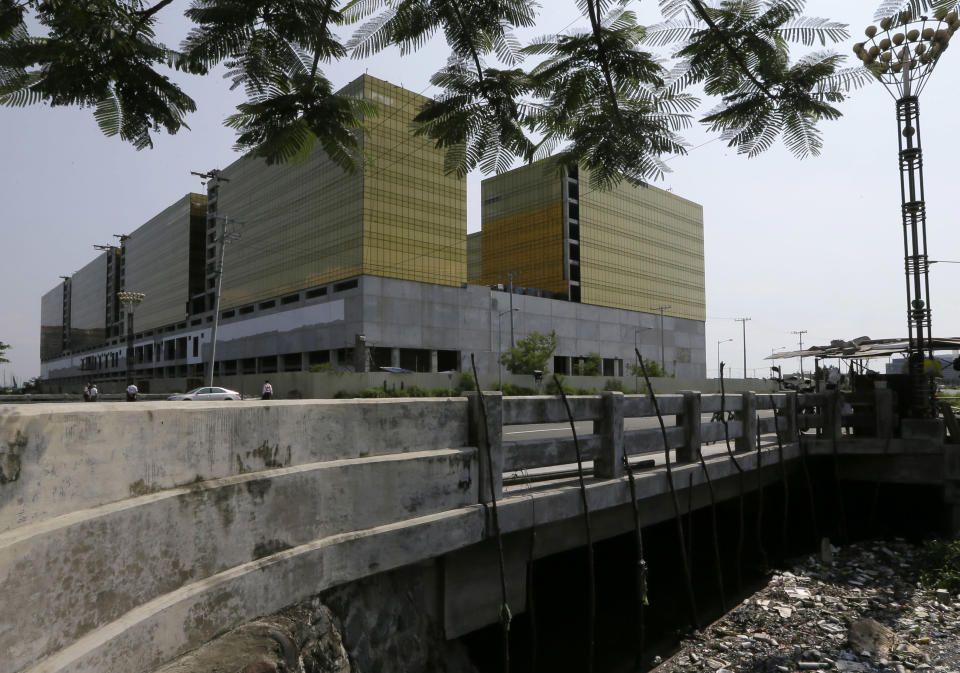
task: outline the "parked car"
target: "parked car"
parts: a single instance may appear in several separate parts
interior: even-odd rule
[[[185,393],[175,394],[168,397],[168,401],[188,401],[195,400],[199,401],[216,400],[241,400],[242,396],[238,392],[218,387],[200,387],[192,390]]]
[[[802,378],[796,374],[786,376],[782,379],[783,387],[788,390],[796,390],[802,393],[815,392],[815,387],[814,382],[809,378]]]

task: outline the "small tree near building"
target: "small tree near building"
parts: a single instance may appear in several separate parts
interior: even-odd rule
[[[670,374],[661,369],[659,362],[652,360],[645,360],[644,366],[647,374],[650,378],[669,377],[673,378],[673,374]],[[628,371],[631,376],[637,377],[644,376],[638,364],[634,362],[635,363],[628,363]]]
[[[545,373],[549,370],[548,364],[557,346],[557,339],[555,330],[548,334],[542,334],[533,330],[524,338],[518,340],[516,346],[511,348],[501,356],[501,362],[511,374],[523,374],[532,375],[536,369]]]
[[[602,368],[602,356],[595,352],[590,354],[586,357],[578,361],[575,366],[575,370],[578,375],[585,376],[597,376],[601,374]]]

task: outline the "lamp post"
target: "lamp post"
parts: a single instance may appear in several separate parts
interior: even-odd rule
[[[807,334],[808,330],[797,330],[790,333],[798,335],[799,341],[799,349],[802,354],[803,348],[803,334]],[[801,386],[804,378],[803,363],[803,358],[801,354],[800,359],[800,366]]]
[[[662,305],[657,307],[653,307],[651,310],[659,311],[660,317],[660,339],[661,361],[660,365],[661,367],[661,375],[666,375],[664,351],[664,311],[673,307],[669,305]]]
[[[145,297],[145,293],[124,291],[116,293],[118,299],[124,307],[127,320],[126,349],[126,382],[129,386],[133,381],[134,360],[133,345],[134,334],[133,325],[133,317],[134,309],[142,302]]]
[[[501,390],[502,390],[502,355],[501,332],[501,317],[506,314],[520,310],[517,308],[511,308],[498,313],[497,319],[498,325],[498,383]]]
[[[642,331],[648,330],[652,328],[643,327],[635,328],[634,333],[634,345],[635,347],[634,352],[637,353],[639,352],[638,345],[638,334]],[[638,376],[640,367],[639,366],[639,362],[637,362],[635,366],[635,391],[639,391]]]
[[[718,340],[717,343],[717,350],[718,372],[718,379],[720,375],[720,364],[721,366],[720,357],[720,344],[733,341],[733,338],[726,338],[728,339]]]
[[[909,372],[911,384],[911,410],[916,417],[929,417],[932,411],[929,388],[924,371],[924,349],[932,356],[931,340],[932,314],[929,289],[925,200],[919,120],[919,95],[952,36],[960,26],[957,13],[952,11],[941,19],[913,16],[909,10],[880,20],[879,27],[871,25],[866,30],[867,41],[854,45],[853,51],[895,99],[898,133],[907,317],[909,342]]]
[[[242,225],[241,221],[231,219],[225,216],[216,216],[212,219],[223,221],[216,240],[219,246],[219,252],[216,270],[216,285],[211,336],[211,348],[209,368],[207,375],[207,386],[212,388],[214,375],[216,346],[222,283],[224,255],[226,244],[240,238],[240,233],[227,230],[230,223]]]

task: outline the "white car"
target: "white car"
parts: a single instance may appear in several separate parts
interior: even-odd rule
[[[202,387],[191,390],[185,393],[172,395],[168,397],[168,401],[188,401],[195,400],[199,401],[216,400],[241,400],[242,396],[238,392],[218,387]]]

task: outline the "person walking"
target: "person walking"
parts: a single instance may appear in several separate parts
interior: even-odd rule
[[[83,388],[82,394],[84,402],[90,402],[90,393],[91,383],[87,382]]]
[[[268,400],[272,399],[273,395],[273,388],[269,380],[266,380],[262,389],[261,400]]]
[[[97,388],[95,383],[91,383],[89,389],[89,401],[93,402],[97,401],[99,394],[98,388]]]
[[[131,382],[126,389],[127,401],[130,402],[136,401],[138,394],[138,389],[136,385]]]

